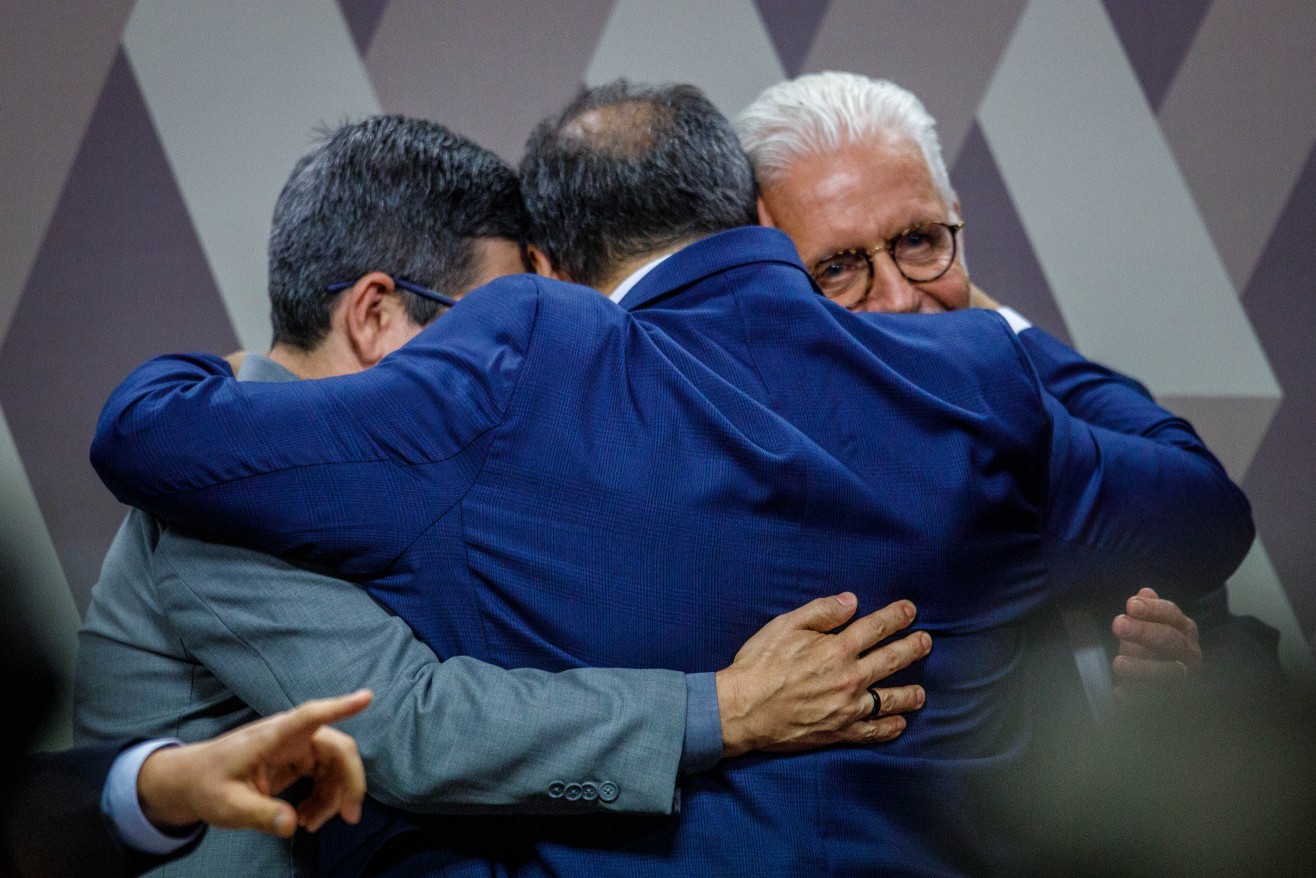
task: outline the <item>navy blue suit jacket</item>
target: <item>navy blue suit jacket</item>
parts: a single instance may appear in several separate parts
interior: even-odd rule
[[[1052,349],[1039,351],[1065,402],[1047,394],[1021,342],[998,315],[976,310],[932,317],[849,314],[818,295],[785,236],[749,227],[712,236],[669,257],[628,294],[625,310],[591,290],[526,275],[499,280],[475,292],[401,351],[360,376],[283,385],[237,384],[223,361],[202,355],[162,357],[141,367],[112,396],[99,424],[92,460],[117,497],[169,520],[351,576],[404,617],[440,655],[469,654],[506,665],[557,669],[585,665],[718,669],[768,617],[846,588],[869,610],[910,597],[935,649],[901,678],[927,687],[927,705],[893,744],[778,757],[749,756],[686,780],[680,820],[497,823],[488,848],[466,823],[445,842],[525,874],[841,874],[977,872],[989,866],[1002,829],[976,794],[1017,762],[1029,738],[1019,681],[1025,621],[1055,594],[1147,584],[1180,595],[1222,580],[1239,563],[1253,536],[1247,503],[1188,425],[1110,375]]]

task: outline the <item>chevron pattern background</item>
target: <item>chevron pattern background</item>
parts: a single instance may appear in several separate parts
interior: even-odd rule
[[[1089,355],[1141,378],[1165,404],[1194,421],[1254,503],[1260,538],[1230,586],[1232,606],[1281,628],[1285,664],[1310,680],[1316,621],[1316,246],[1316,62],[1310,41],[1316,6],[1277,0],[1031,0],[904,2],[896,0],[451,0],[293,0],[215,3],[210,0],[0,0],[0,387],[0,507],[5,550],[20,553],[51,640],[68,660],[80,612],[123,510],[98,484],[85,458],[100,403],[121,377],[144,358],[169,350],[264,349],[267,344],[264,251],[270,211],[279,186],[317,127],[383,110],[432,117],[516,160],[531,125],[586,85],[624,75],[641,81],[692,80],[732,114],[773,81],[807,71],[842,69],[893,79],[921,95],[936,118],[969,226],[967,245],[975,281]]]

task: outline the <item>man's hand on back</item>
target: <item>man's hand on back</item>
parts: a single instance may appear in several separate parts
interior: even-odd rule
[[[745,643],[730,666],[716,674],[725,756],[735,756],[753,750],[792,751],[812,749],[836,743],[878,743],[892,740],[905,729],[905,720],[899,714],[923,707],[925,691],[918,685],[876,689],[881,707],[879,716],[870,718],[874,706],[870,686],[929,654],[932,637],[920,631],[873,650],[873,646],[912,623],[916,612],[912,602],[898,601],[853,623],[841,633],[829,633],[852,618],[858,606],[854,594],[847,593],[818,599],[772,620]]]

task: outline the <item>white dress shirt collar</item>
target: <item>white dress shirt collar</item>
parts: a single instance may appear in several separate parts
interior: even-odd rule
[[[632,289],[651,271],[672,254],[668,253],[647,263],[632,273],[619,284],[609,296],[612,301],[620,304],[627,293]]]

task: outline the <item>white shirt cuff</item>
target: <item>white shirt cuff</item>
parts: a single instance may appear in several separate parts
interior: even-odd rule
[[[148,756],[164,747],[181,745],[178,739],[158,739],[139,744],[121,753],[111,766],[101,798],[101,810],[109,819],[122,842],[128,847],[145,854],[164,855],[177,851],[192,841],[203,829],[199,826],[184,836],[166,834],[151,824],[142,811],[138,797],[137,782],[142,765]]]
[[[1033,324],[1013,309],[1008,307],[1001,307],[996,310],[1007,322],[1015,333],[1019,335],[1024,329],[1032,328]]]

